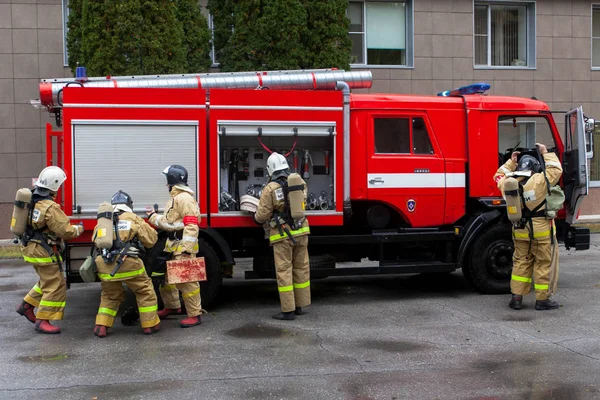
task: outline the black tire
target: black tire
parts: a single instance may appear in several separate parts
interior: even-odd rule
[[[200,282],[202,306],[203,308],[208,307],[214,304],[222,284],[222,273],[221,260],[211,244],[200,238],[198,239],[199,251],[197,254],[198,257],[204,257],[207,276],[207,281]]]
[[[509,225],[495,225],[486,229],[475,241],[471,247],[467,273],[465,273],[465,277],[478,292],[485,294],[497,294],[510,293],[510,283],[512,268],[512,257],[514,249],[511,228]]]

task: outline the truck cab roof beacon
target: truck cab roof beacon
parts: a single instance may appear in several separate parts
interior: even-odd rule
[[[110,77],[87,77],[82,66],[73,78],[44,79],[40,83],[40,99],[32,102],[55,114],[58,128],[46,125],[46,164],[62,167],[68,176],[57,199],[74,222],[83,222],[87,233],[67,244],[66,270],[69,284],[81,280],[71,250],[89,244],[99,204],[121,188],[135,198],[133,211],[143,216],[146,208],[166,204],[170,197],[159,174],[168,163],[186,166],[189,184],[202,212],[198,242],[202,243],[209,280],[202,283],[203,303],[209,303],[219,292],[223,268],[230,268],[238,257],[254,257],[253,269],[245,271],[245,279],[272,278],[275,273],[264,232],[241,208],[249,205],[247,196],[259,197],[269,178],[265,166],[271,150],[285,156],[290,173],[301,174],[307,186],[305,215],[310,224],[311,276],[316,277],[402,273],[449,272],[461,268],[467,281],[482,293],[508,292],[512,266],[512,227],[506,216],[505,202],[492,177],[514,151],[535,154],[534,143],[541,141],[560,158],[564,171],[561,184],[568,200],[556,221],[558,236],[568,248],[589,249],[589,230],[572,225],[588,189],[587,157],[593,155],[593,120],[585,116],[580,106],[566,114],[565,132],[560,132],[548,105],[535,99],[487,95],[488,83],[477,83],[430,95],[356,93],[351,90],[372,88],[371,71],[312,70]],[[335,263],[366,259],[378,261],[378,266],[345,268]],[[159,262],[151,255],[158,252],[150,252],[145,264],[150,275]]]

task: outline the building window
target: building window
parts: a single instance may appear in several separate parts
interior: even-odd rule
[[[413,31],[411,1],[350,1],[347,13],[350,22],[350,29],[349,34],[352,41],[351,63],[354,67],[367,65],[372,66],[412,66],[412,41]]]
[[[214,24],[213,17],[209,12],[207,20],[209,29],[210,29],[211,34],[211,46],[210,55],[212,62],[212,67],[215,68],[219,66],[215,49],[214,36]]]
[[[481,2],[476,1],[474,8],[474,59],[475,66],[484,67],[535,67],[535,2],[516,3],[495,1]]]
[[[68,4],[68,0],[62,0],[62,10],[63,22],[62,26],[63,30],[63,65],[68,67],[68,56],[67,41],[68,25],[69,9]]]
[[[592,67],[600,68],[600,6],[594,6],[592,13]]]

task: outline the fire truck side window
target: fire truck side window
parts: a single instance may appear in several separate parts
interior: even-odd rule
[[[499,157],[499,164],[501,165],[508,159],[515,148],[533,149],[536,142],[545,144],[550,151],[555,147],[555,143],[549,121],[543,116],[501,116],[498,121]]]
[[[410,133],[409,118],[374,118],[375,153],[382,154],[394,154],[403,153],[410,154]]]
[[[423,119],[419,117],[412,119],[413,129],[413,154],[433,154],[433,150],[428,133],[425,123]]]

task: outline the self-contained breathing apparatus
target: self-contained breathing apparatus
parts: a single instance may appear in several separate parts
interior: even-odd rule
[[[104,201],[99,207],[97,218],[98,220],[98,228],[96,232],[95,244],[99,251],[100,255],[106,264],[117,263],[110,273],[110,277],[114,277],[121,267],[124,261],[129,257],[139,258],[143,248],[136,237],[128,241],[124,241],[120,238],[119,231],[119,217],[124,211],[114,211],[112,205]],[[112,237],[112,241],[105,241],[106,236]],[[110,224],[110,229],[107,225],[108,221]]]
[[[23,188],[18,190],[16,195],[11,222],[11,231],[16,238],[15,242],[21,244],[24,248],[31,242],[41,245],[47,251],[49,256],[55,258],[57,262],[60,262],[60,256],[57,247],[60,241],[43,232],[46,225],[36,230],[33,226],[34,218],[36,223],[39,216],[39,210],[34,209],[37,203],[44,200],[52,200],[51,191],[45,188],[35,187],[33,192],[27,188]]]
[[[294,231],[300,229],[305,220],[305,202],[304,198],[305,182],[298,173],[291,173],[287,179],[282,175],[273,181],[279,184],[283,192],[284,208],[282,212],[274,211],[273,216],[270,222],[271,227],[276,227],[282,237],[284,233],[291,239],[292,243],[297,244],[290,230]]]
[[[557,211],[561,209],[565,199],[563,190],[557,185],[551,185],[547,177],[545,168],[545,164],[538,148],[537,153],[542,162],[530,155],[523,155],[518,162],[518,170],[511,176],[506,178],[504,184],[504,191],[508,217],[515,229],[524,229],[527,225],[529,228],[529,237],[531,242],[534,238],[533,218],[544,218],[550,220],[555,219]],[[524,194],[524,186],[534,173],[539,173],[543,172],[547,188],[547,194],[542,202],[532,209],[529,209],[526,204],[527,200]],[[550,239],[552,244],[554,244],[554,226],[551,226]],[[513,176],[524,178],[520,181]],[[545,205],[546,209],[542,210]]]

